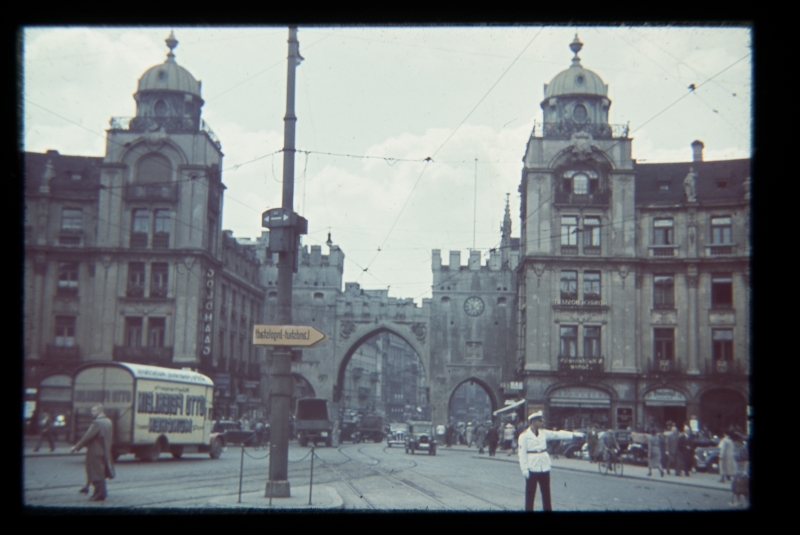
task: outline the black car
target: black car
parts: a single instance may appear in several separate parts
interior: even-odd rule
[[[216,433],[223,440],[223,446],[237,445],[254,446],[258,443],[258,438],[256,432],[252,430],[243,430],[238,422],[230,421],[216,421],[212,428],[212,434]]]
[[[358,427],[357,422],[353,421],[342,421],[340,428],[339,442],[342,443],[348,441],[354,442],[354,443],[359,441]]]

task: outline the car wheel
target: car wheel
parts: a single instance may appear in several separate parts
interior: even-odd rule
[[[210,458],[215,459],[219,459],[223,450],[223,444],[221,439],[215,438],[211,445],[211,448],[209,454]]]

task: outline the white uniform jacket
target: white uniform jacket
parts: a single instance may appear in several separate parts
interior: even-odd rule
[[[534,434],[532,430],[529,428],[519,435],[518,455],[520,467],[523,475],[527,478],[528,472],[546,472],[551,470],[551,461],[547,449],[547,440],[556,440],[571,439],[576,435],[569,431],[555,431],[544,429],[539,429],[538,436]]]

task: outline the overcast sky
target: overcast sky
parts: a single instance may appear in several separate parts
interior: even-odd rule
[[[297,68],[297,149],[296,167],[295,210],[310,221],[304,245],[324,245],[328,232],[345,253],[345,282],[357,281],[367,289],[388,288],[390,297],[412,297],[419,303],[431,294],[431,249],[441,249],[446,264],[449,250],[462,250],[462,265],[473,247],[488,257],[488,250],[498,246],[506,194],[510,194],[513,236],[519,236],[519,185],[524,151],[534,123],[542,120],[543,85],[569,66],[573,55],[568,46],[577,32],[584,46],[579,55],[583,66],[596,72],[609,85],[610,123],[630,123],[634,157],[640,162],[690,162],[692,140],[705,142],[705,160],[748,158],[751,153],[751,36],[748,28],[558,27],[300,27],[297,34],[304,62]],[[261,212],[281,204],[283,128],[286,97],[287,27],[207,28],[176,27],[176,61],[202,82],[203,116],[222,143],[225,192],[223,227],[238,237],[258,237]],[[165,40],[171,28],[47,28],[23,30],[23,149],[31,152],[58,150],[61,154],[103,156],[110,117],[134,116],[136,83],[145,70],[166,60]]]

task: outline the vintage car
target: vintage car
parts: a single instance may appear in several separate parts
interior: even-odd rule
[[[223,446],[243,445],[248,446],[255,446],[257,442],[257,436],[255,431],[251,430],[243,430],[238,422],[232,421],[215,421],[212,428],[212,433],[216,433],[222,441]]]
[[[436,443],[433,424],[429,421],[412,421],[408,423],[408,431],[405,442],[405,452],[413,454],[417,451],[427,451],[429,455],[436,455]]]
[[[720,447],[699,447],[695,449],[695,469],[700,472],[719,473],[720,467]]]
[[[405,423],[391,423],[389,426],[389,431],[387,434],[387,446],[390,447],[393,445],[405,445],[406,437],[409,425]]]

